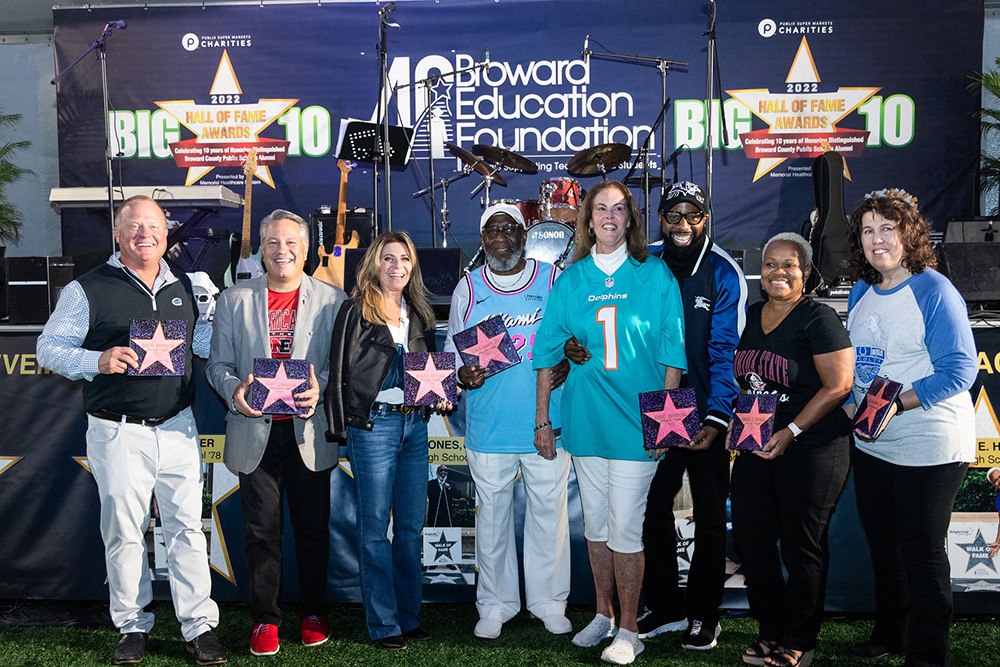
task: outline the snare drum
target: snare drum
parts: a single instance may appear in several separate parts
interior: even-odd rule
[[[527,232],[525,247],[525,257],[554,264],[560,257],[564,257],[564,261],[568,260],[569,250],[573,240],[574,231],[570,226],[556,220],[544,220],[532,226]]]
[[[540,208],[538,200],[515,199],[498,199],[492,201],[492,205],[501,204],[505,204],[513,206],[520,211],[524,219],[526,226],[529,227],[540,221]]]
[[[582,200],[582,191],[580,183],[575,179],[567,177],[559,177],[543,181],[540,187],[540,195],[539,199],[542,213],[547,218],[563,221],[575,226],[577,214]]]

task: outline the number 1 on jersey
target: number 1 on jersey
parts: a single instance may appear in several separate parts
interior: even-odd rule
[[[602,306],[597,312],[595,319],[603,325],[604,341],[604,364],[606,370],[618,370],[618,365],[616,323],[616,306]]]

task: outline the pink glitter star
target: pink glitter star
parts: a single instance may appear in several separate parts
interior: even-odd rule
[[[761,426],[769,420],[772,415],[759,412],[759,401],[755,399],[749,412],[745,413],[737,413],[734,415],[743,425],[743,429],[740,440],[735,444],[738,446],[750,439],[758,443],[761,448],[766,443],[762,442]]]
[[[151,339],[136,338],[132,341],[146,352],[138,372],[141,373],[158,361],[171,373],[176,373],[170,354],[173,350],[184,343],[186,339],[166,339],[162,329],[162,323],[158,322]]]
[[[864,432],[869,432],[873,429],[875,418],[879,411],[891,401],[882,397],[889,384],[885,383],[880,388],[877,394],[870,392],[866,395],[865,402],[865,411],[857,418],[857,428],[862,428],[862,422],[867,422],[867,428],[863,429]]]
[[[478,326],[476,329],[477,338],[477,342],[473,345],[463,350],[466,354],[476,355],[478,358],[478,366],[485,368],[488,367],[491,361],[495,360],[505,364],[509,364],[507,357],[499,350],[499,346],[504,338],[504,330],[492,337],[488,337]]]
[[[286,373],[284,363],[281,362],[273,378],[255,376],[255,380],[263,385],[268,391],[263,403],[265,409],[274,403],[281,401],[294,410],[298,409],[291,391],[303,383],[303,379],[289,378]]]
[[[423,370],[406,370],[405,372],[420,383],[413,403],[418,403],[422,397],[432,392],[443,398],[447,396],[442,381],[455,371],[447,369],[441,370],[437,369],[432,355],[428,354],[427,358],[427,362]]]
[[[659,444],[669,433],[676,433],[686,439],[690,439],[683,421],[688,415],[695,410],[695,407],[683,408],[676,408],[669,393],[665,396],[665,402],[663,408],[657,411],[644,412],[643,414],[649,417],[658,423],[658,431],[655,443]]]

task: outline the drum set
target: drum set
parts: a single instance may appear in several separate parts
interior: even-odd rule
[[[507,180],[500,171],[530,174],[538,173],[537,164],[523,156],[501,147],[479,144],[473,146],[471,152],[449,142],[446,148],[464,164],[464,170],[453,178],[459,178],[474,172],[480,174],[483,180],[473,191],[473,195],[481,188],[485,188],[485,195],[481,200],[482,205],[503,203],[516,207],[521,213],[527,225],[525,256],[564,267],[571,250],[580,208],[586,193],[579,180],[568,176],[545,179],[539,184],[537,198],[510,198],[492,199],[489,192],[493,184],[507,186]],[[601,174],[603,178],[631,157],[631,148],[625,144],[609,143],[586,149],[573,156],[567,164],[567,172],[579,176]],[[481,253],[481,249],[466,268],[470,269],[476,264]],[[443,222],[447,219],[447,203],[442,211]]]

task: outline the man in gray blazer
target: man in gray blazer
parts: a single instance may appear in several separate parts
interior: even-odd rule
[[[254,624],[249,646],[253,655],[273,655],[279,650],[278,629],[281,619],[278,604],[281,582],[281,546],[283,497],[286,493],[296,545],[300,599],[301,639],[305,646],[317,646],[329,639],[325,598],[329,552],[330,472],[338,461],[338,446],[325,442],[325,425],[315,408],[328,380],[330,343],[335,316],[347,295],[341,290],[303,274],[308,245],[308,224],[298,215],[279,209],[264,218],[260,231],[266,275],[231,287],[221,294],[215,313],[214,330],[207,367],[208,381],[229,405],[224,456],[226,467],[239,476],[241,503],[246,532],[245,549],[250,582],[250,609]],[[307,410],[299,416],[263,414],[250,406],[250,395],[254,358],[303,359],[311,362],[308,389],[293,396],[296,406]]]

